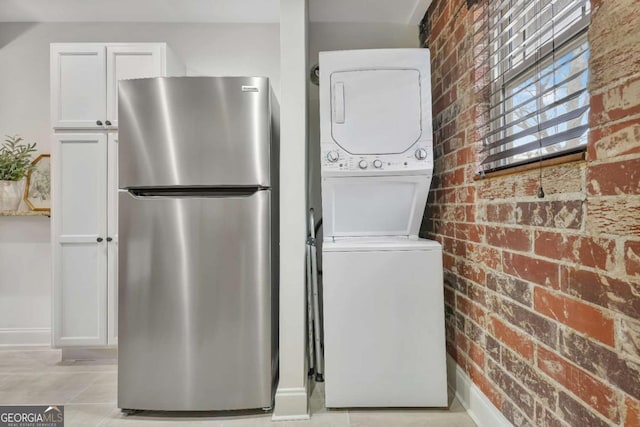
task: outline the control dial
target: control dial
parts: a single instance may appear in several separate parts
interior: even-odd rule
[[[336,151],[329,151],[326,156],[328,161],[334,163],[339,160],[339,153]]]
[[[415,157],[419,160],[423,160],[427,158],[427,150],[423,148],[418,148],[415,152]]]
[[[361,160],[358,165],[360,169],[366,169],[368,167],[368,163],[364,160]]]
[[[378,169],[382,167],[382,162],[380,160],[376,159],[375,161],[374,159],[373,166]]]

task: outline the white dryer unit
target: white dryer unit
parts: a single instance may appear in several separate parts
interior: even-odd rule
[[[433,169],[432,146],[430,67],[429,49],[375,49],[344,51],[320,52],[320,121],[324,171],[365,172],[372,169],[376,171]],[[381,164],[374,164],[376,159],[381,160]]]

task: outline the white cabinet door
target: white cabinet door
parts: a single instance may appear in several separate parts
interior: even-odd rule
[[[111,123],[110,127],[117,127],[118,80],[149,77],[156,77],[165,75],[165,45],[161,43],[128,43],[120,45],[107,45],[106,51],[107,59],[107,113],[106,120]]]
[[[108,345],[117,345],[118,327],[118,207],[117,203],[118,199],[118,134],[114,132],[109,132],[107,139],[108,150],[107,155],[108,160],[107,165],[108,170],[107,175],[107,240],[112,239],[107,242],[108,249],[107,264],[108,296],[107,310],[108,328]]]
[[[98,122],[104,122],[106,115],[106,78],[105,49],[104,44],[78,43],[71,44],[51,44],[51,112],[52,126],[57,129],[72,128],[92,128],[101,127]]]
[[[78,346],[101,346],[107,344],[107,257],[108,245],[106,241],[107,221],[107,138],[105,133],[85,134],[57,134],[53,150],[53,207],[52,211],[53,229],[54,317],[53,343],[55,347]]]

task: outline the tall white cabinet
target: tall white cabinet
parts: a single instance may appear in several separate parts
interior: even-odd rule
[[[175,75],[181,75],[183,70],[165,43],[53,43],[51,47],[51,119],[53,132],[52,155],[52,233],[53,255],[53,318],[52,339],[54,347],[107,347],[117,345],[117,141],[117,81],[123,79]]]

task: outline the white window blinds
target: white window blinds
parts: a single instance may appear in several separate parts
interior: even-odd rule
[[[573,152],[583,151],[587,145],[589,96],[587,89],[589,48],[586,31],[589,25],[590,5],[589,0],[489,0],[486,15],[478,29],[488,35],[489,97],[490,95],[489,122],[483,142],[482,171],[493,171]]]

